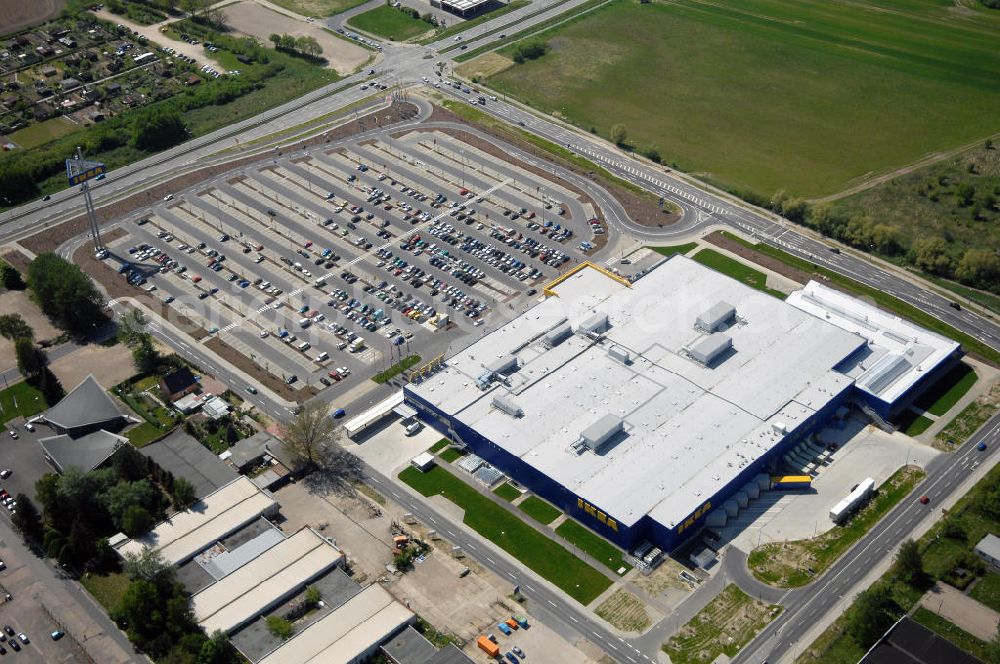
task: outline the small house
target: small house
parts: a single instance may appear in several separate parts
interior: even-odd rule
[[[199,384],[190,369],[186,367],[182,367],[163,376],[160,381],[159,386],[164,396],[171,401],[176,401],[182,397],[198,390]]]

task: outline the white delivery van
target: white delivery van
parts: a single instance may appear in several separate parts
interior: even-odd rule
[[[309,342],[302,341],[297,347],[298,349],[303,352],[307,350],[312,346]]]
[[[304,329],[305,328],[309,327],[311,324],[311,319],[307,318],[301,318],[298,322],[299,326]]]
[[[319,353],[316,358],[316,362],[321,362],[325,361],[329,359],[329,357],[328,353],[324,351],[324,352]]]

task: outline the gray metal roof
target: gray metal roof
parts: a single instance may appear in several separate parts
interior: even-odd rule
[[[125,416],[115,402],[91,374],[54,406],[44,413],[44,419],[56,426],[68,430],[111,422]]]
[[[39,439],[39,443],[45,452],[53,461],[62,472],[73,466],[84,471],[93,470],[111,456],[118,447],[128,443],[127,439],[103,430],[99,430],[75,439],[66,434]]]
[[[732,338],[726,334],[719,332],[715,332],[694,343],[689,350],[690,355],[699,362],[707,366],[711,366],[716,359],[730,348],[732,347]]]
[[[985,554],[996,560],[1000,560],[1000,538],[993,534],[988,534],[975,546],[975,550]]]
[[[297,464],[293,456],[288,450],[283,441],[265,431],[260,431],[245,439],[239,441],[230,448],[231,461],[239,467],[265,454],[272,456],[288,469],[293,470]]]
[[[238,473],[194,438],[180,428],[164,438],[139,450],[144,455],[150,458],[163,468],[169,471],[176,477],[182,477],[193,484],[197,498],[202,498],[232,481],[238,477]]]
[[[472,664],[473,660],[466,655],[453,644],[449,644],[439,651],[422,635],[412,626],[409,626],[380,646],[382,650],[394,664]]]

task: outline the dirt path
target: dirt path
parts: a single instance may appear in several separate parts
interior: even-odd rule
[[[861,183],[825,197],[810,199],[811,203],[830,202],[845,198],[874,187],[890,180],[952,157],[954,157],[983,145],[986,138],[992,138],[996,142],[1000,142],[1000,133],[942,152],[936,152],[908,165],[882,175],[876,176]]]

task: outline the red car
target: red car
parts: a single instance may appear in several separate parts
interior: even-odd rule
[[[304,243],[304,247],[307,248],[311,247],[313,244],[313,242],[311,241],[307,241]]]
[[[923,495],[919,500],[920,503],[925,505],[929,503],[929,497],[925,495]]]

